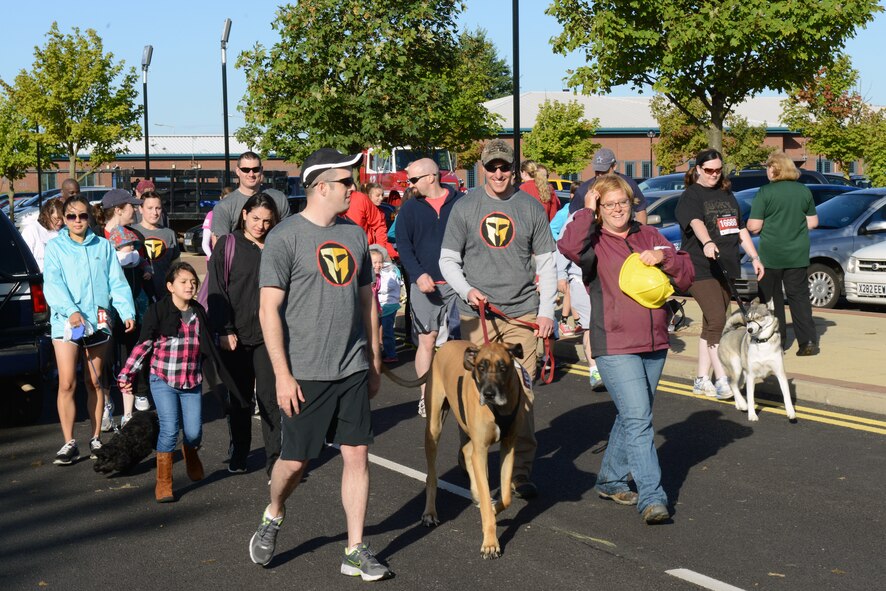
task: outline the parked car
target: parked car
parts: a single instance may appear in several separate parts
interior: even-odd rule
[[[112,187],[96,186],[88,186],[86,187],[81,187],[81,194],[86,198],[92,206],[100,203],[105,194],[112,189]],[[34,200],[28,205],[17,208],[15,214],[15,224],[17,228],[21,229],[21,222],[26,216],[35,214],[39,212],[39,198],[31,198]],[[43,193],[43,202],[58,197],[61,193],[61,189]]]
[[[647,201],[647,225],[658,227],[660,229],[671,225],[676,224],[675,210],[679,196],[683,193],[683,189],[678,190],[660,191],[652,191],[644,192],[644,196]]]
[[[187,252],[199,254],[203,254],[202,247],[202,243],[203,231],[202,224],[199,224],[190,228],[183,233],[182,246],[183,252]]]
[[[647,196],[647,191],[672,191],[685,189],[685,173],[675,173],[649,178],[638,184],[641,191]]]
[[[549,179],[549,181],[554,187],[556,191],[565,191],[568,193],[574,183],[573,181],[565,179]]]
[[[4,385],[0,390],[0,422],[4,425],[17,425],[33,423],[41,414],[43,393],[42,379],[53,359],[48,335],[49,327],[49,310],[43,295],[43,277],[31,252],[10,220],[5,216],[0,216],[0,381]]]
[[[746,169],[730,174],[729,178],[733,192],[761,186],[769,182],[765,169]],[[647,190],[651,191],[678,190],[685,189],[684,173],[675,173],[647,179],[639,185],[645,196]],[[827,180],[822,174],[815,171],[801,169],[798,181],[804,184],[828,184]]]
[[[847,273],[845,277],[845,290],[846,298],[852,303],[886,305],[886,241],[856,250],[850,257],[847,266]]]
[[[841,174],[835,173],[822,173],[827,180],[829,184],[838,185],[855,186],[849,178],[845,177]]]
[[[886,188],[853,190],[836,196],[817,207],[819,226],[810,232],[810,265],[808,273],[812,306],[819,308],[834,308],[844,292],[844,281],[851,253],[864,247],[886,241]],[[756,283],[750,262],[746,256],[742,259],[742,280],[750,282],[748,288],[751,293],[756,293]]]

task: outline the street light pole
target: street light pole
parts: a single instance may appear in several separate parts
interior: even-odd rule
[[[150,179],[150,164],[149,141],[148,112],[147,82],[148,70],[151,62],[153,49],[151,45],[145,45],[143,52],[142,60],[143,80],[143,96],[144,118],[145,163],[145,179]]]
[[[647,137],[649,138],[650,172],[650,178],[656,176],[654,171],[653,162],[653,139],[656,134],[654,130],[649,130],[647,133]]]
[[[516,168],[519,169],[520,165],[520,97],[519,72],[519,0],[513,0],[512,11],[513,62],[513,129],[514,159]]]
[[[232,22],[230,18],[226,18],[224,24],[221,40],[221,57],[222,79],[223,105],[224,135],[225,165],[225,173],[224,186],[230,186],[231,179],[230,172],[230,161],[229,140],[228,117],[227,86],[226,77],[226,48]]]

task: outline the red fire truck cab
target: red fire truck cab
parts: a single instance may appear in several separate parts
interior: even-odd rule
[[[429,150],[420,150],[407,147],[395,147],[387,154],[374,148],[370,148],[363,151],[364,155],[363,162],[360,168],[360,183],[377,183],[381,185],[386,198],[391,190],[396,190],[402,195],[408,185],[406,166],[413,161],[426,157],[434,159],[439,166],[441,184],[449,185],[458,190],[464,190],[462,184],[453,172],[455,164],[454,156],[446,149],[436,148]]]

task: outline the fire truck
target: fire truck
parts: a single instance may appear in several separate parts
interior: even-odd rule
[[[364,156],[360,171],[360,184],[369,182],[381,184],[386,198],[391,190],[396,190],[402,195],[408,185],[407,174],[405,169],[408,164],[416,160],[427,157],[432,158],[437,164],[440,170],[440,184],[449,185],[458,190],[464,191],[462,184],[454,173],[455,159],[453,154],[446,149],[436,148],[429,150],[421,150],[408,147],[395,147],[388,153],[372,147],[363,151]]]

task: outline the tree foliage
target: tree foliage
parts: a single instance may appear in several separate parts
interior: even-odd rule
[[[23,70],[18,74],[12,87],[6,85],[29,124],[41,126],[40,140],[44,146],[58,146],[68,157],[71,177],[75,177],[79,151],[89,151],[91,171],[123,152],[122,143],[141,137],[142,130],[138,122],[143,109],[135,104],[137,75],[132,67],[124,74],[124,61],[115,62],[113,54],[104,52],[102,40],[93,29],[87,29],[83,34],[76,26],[69,35],[59,32],[57,23],[53,23],[43,47],[34,47],[35,62],[29,71]]]
[[[568,84],[588,93],[607,93],[615,86],[629,84],[638,89],[648,85],[665,96],[692,121],[708,129],[709,146],[722,149],[722,130],[727,117],[739,103],[765,89],[786,91],[810,79],[854,35],[856,28],[872,21],[874,13],[884,10],[877,0],[819,0],[815,2],[755,0],[710,0],[706,2],[686,2],[682,0],[632,1],[610,0],[591,2],[584,0],[554,0],[547,11],[563,26],[563,32],[552,40],[554,50],[564,54],[578,50],[584,51],[588,63],[571,73]],[[702,102],[705,112],[702,118],[689,107],[694,99]]]
[[[865,123],[866,133],[865,147],[862,154],[864,159],[865,173],[875,187],[886,187],[886,110],[869,113]]]
[[[660,141],[653,146],[658,166],[671,173],[709,145],[705,129],[668,101],[665,97],[658,95],[650,103],[651,110],[659,125],[661,133]],[[768,156],[775,148],[765,145],[766,125],[750,126],[746,118],[733,113],[726,119],[723,141],[724,166],[729,170],[738,170],[764,162]],[[701,101],[692,101],[687,106],[690,112],[702,117],[705,109]]]
[[[479,138],[495,135],[496,119],[482,105],[491,80],[485,71],[460,51],[456,19],[464,4],[459,0],[366,0],[358,4],[346,0],[301,0],[297,6],[280,7],[273,27],[281,37],[270,50],[259,44],[239,56],[236,66],[246,71],[247,91],[240,105],[248,124],[236,132],[239,140],[297,162],[319,147],[328,146],[352,153],[368,146],[388,148],[407,145],[424,149],[439,146],[460,150]]]
[[[601,145],[594,143],[593,138],[599,125],[599,119],[595,118],[591,122],[584,118],[584,107],[577,101],[563,102],[546,100],[540,107],[532,131],[523,135],[522,149],[525,156],[547,166],[560,175],[579,173],[585,168],[593,153]]]
[[[486,101],[512,95],[513,87],[513,78],[512,71],[508,63],[499,57],[497,49],[493,43],[488,39],[486,30],[478,28],[474,31],[464,31],[460,36],[459,42],[461,55],[461,60],[487,79],[483,81],[477,81],[485,88],[484,97]]]
[[[837,163],[844,174],[848,174],[848,164],[862,156],[867,141],[870,111],[861,95],[855,90],[858,80],[858,71],[852,68],[850,58],[841,53],[831,66],[820,69],[811,80],[794,88],[783,102],[783,122],[790,128],[808,138],[806,148],[816,154],[820,154]]]

